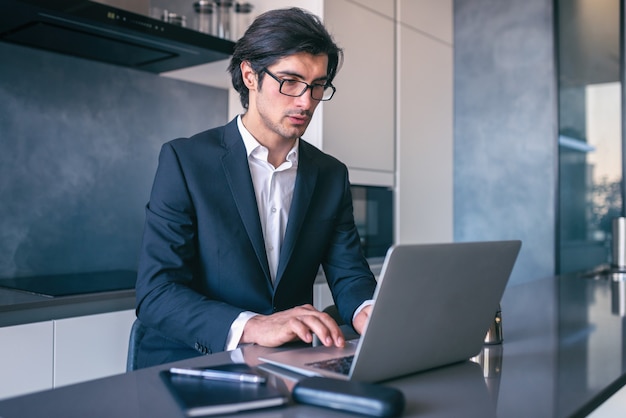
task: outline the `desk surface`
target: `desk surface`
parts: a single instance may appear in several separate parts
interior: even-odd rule
[[[586,414],[626,382],[626,353],[624,316],[625,282],[571,278],[549,278],[519,285],[508,289],[502,302],[504,345],[486,346],[480,356],[473,360],[384,383],[402,390],[407,398],[405,416],[434,417],[528,417],[559,417]],[[74,417],[175,417],[181,414],[157,374],[170,365],[156,367],[11,399],[0,402],[0,418],[53,416]],[[249,345],[238,352],[219,353],[176,363],[187,366],[203,366],[231,361],[231,356],[241,354],[247,362],[257,365],[257,356],[273,350]],[[246,414],[257,417],[287,417],[354,416],[302,405],[292,406]],[[280,380],[290,389],[294,381]]]

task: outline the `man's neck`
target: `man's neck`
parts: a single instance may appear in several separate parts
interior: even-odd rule
[[[268,130],[255,129],[255,124],[250,119],[246,113],[242,117],[242,122],[251,135],[263,146],[268,149],[268,161],[272,166],[277,167],[286,161],[286,157],[295,144],[297,138],[289,139],[279,136]]]

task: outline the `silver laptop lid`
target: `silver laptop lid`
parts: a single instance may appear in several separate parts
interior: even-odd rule
[[[492,241],[485,242],[397,245],[389,249],[385,259],[374,298],[375,302],[365,334],[360,340],[350,374],[351,379],[363,381],[380,381],[456,362],[467,360],[480,352],[486,332],[494,318],[521,246],[521,241]]]

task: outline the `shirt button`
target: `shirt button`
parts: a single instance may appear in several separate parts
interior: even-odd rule
[[[271,210],[272,213],[275,213],[277,210],[274,206]]]

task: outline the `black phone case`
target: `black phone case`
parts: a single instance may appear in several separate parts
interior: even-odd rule
[[[292,395],[295,402],[379,417],[387,417],[400,416],[404,408],[405,400],[402,392],[394,388],[376,384],[351,381],[346,381],[321,377],[308,377],[298,382],[294,387]]]

